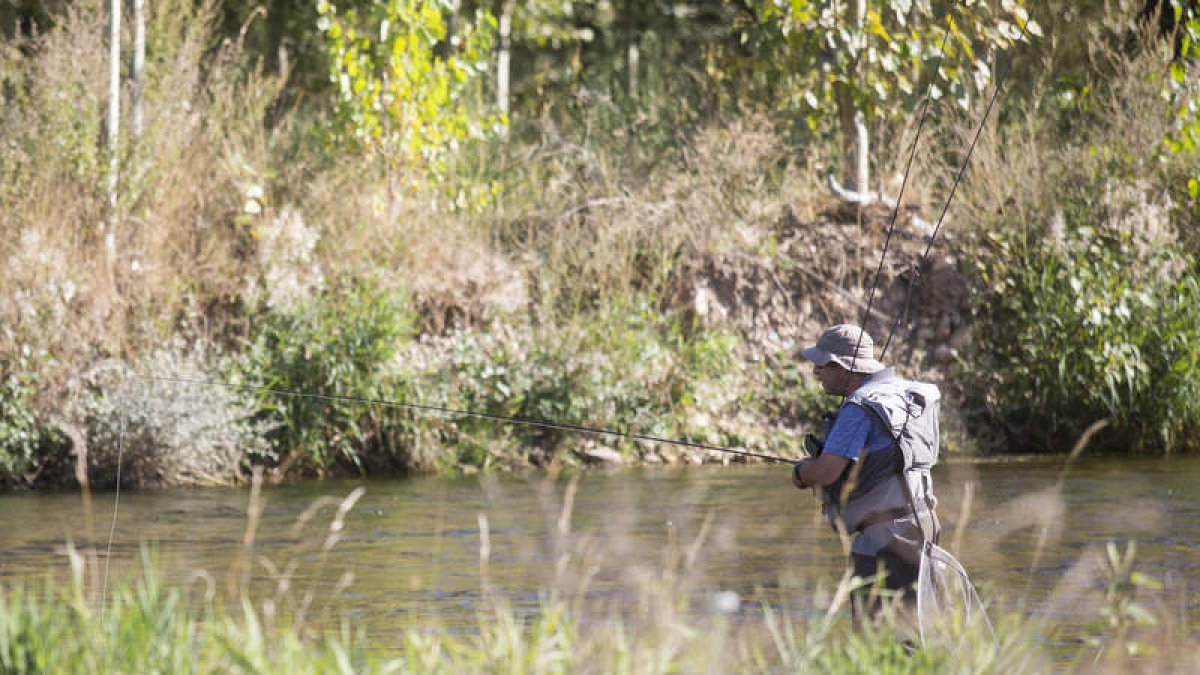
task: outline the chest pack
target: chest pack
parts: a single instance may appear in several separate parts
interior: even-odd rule
[[[859,405],[873,414],[892,438],[902,456],[902,469],[929,470],[937,463],[940,445],[939,426],[941,396],[937,387],[931,384],[904,380],[898,377],[886,377],[868,380],[847,399],[846,403]]]
[[[929,471],[937,463],[939,451],[939,423],[941,396],[937,387],[931,384],[905,380],[896,376],[889,370],[869,379],[846,399],[845,405],[856,405],[866,410],[889,435],[894,442],[886,449],[869,453],[850,465],[841,477],[826,488],[825,500],[850,530],[861,530],[875,520],[898,516],[902,513],[930,514],[936,501],[932,494],[932,482]]]

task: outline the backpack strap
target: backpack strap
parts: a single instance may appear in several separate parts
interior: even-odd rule
[[[924,505],[930,517],[930,527],[933,531],[931,536],[926,532],[919,509],[906,475],[909,468],[900,442],[911,418],[906,409],[906,418],[898,437],[893,437],[893,443],[898,456],[895,464],[896,472],[909,505],[909,509],[893,509],[870,515],[864,519],[864,524],[855,529],[859,531],[870,525],[900,516],[888,515],[897,510],[903,511],[905,516],[911,513],[921,534],[923,540],[937,543],[940,536],[940,527],[934,510],[935,505],[930,497],[931,492],[929,484],[924,485]],[[871,406],[860,406],[871,413],[874,419],[891,435],[890,427],[885,419]],[[926,480],[927,470],[923,470],[922,481]]]

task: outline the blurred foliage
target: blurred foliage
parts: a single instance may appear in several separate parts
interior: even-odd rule
[[[339,16],[336,5],[324,0],[318,3],[318,26],[324,35],[336,105],[329,134],[335,146],[351,147],[380,157],[398,182],[417,185],[446,178],[447,161],[454,148],[467,141],[498,133],[506,122],[503,117],[478,113],[478,101],[469,101],[472,81],[488,71],[495,20],[488,14],[480,11],[471,23],[459,22],[457,33],[450,37],[443,13],[451,7],[446,0],[402,0],[375,3],[364,13],[352,9]],[[437,47],[448,39],[452,42],[450,54],[443,55]]]
[[[306,637],[303,612],[286,613],[256,607],[248,595],[231,598],[228,606],[216,598],[192,593],[187,586],[167,585],[148,554],[143,550],[141,570],[134,579],[121,580],[99,602],[97,582],[85,580],[85,572],[97,573],[87,569],[81,554],[68,544],[66,552],[71,562],[71,579],[57,582],[48,579],[41,585],[6,584],[0,588],[0,670],[7,673],[169,672],[174,673],[246,672],[263,673],[387,672],[375,657],[362,653],[355,643],[362,640],[347,629],[312,638]],[[198,569],[196,578],[213,582],[209,573]]]
[[[782,591],[812,596],[801,610],[769,593],[747,594],[712,587],[705,575],[705,548],[676,536],[664,544],[659,565],[631,567],[627,556],[606,556],[593,539],[571,533],[569,519],[549,534],[501,531],[529,550],[549,549],[557,566],[538,587],[534,603],[519,608],[502,593],[482,593],[472,603],[476,620],[465,627],[433,621],[404,623],[385,643],[369,641],[364,631],[326,607],[310,567],[324,565],[354,500],[350,495],[329,527],[299,558],[285,565],[261,558],[282,588],[257,595],[233,567],[223,584],[214,583],[219,571],[192,570],[189,580],[167,582],[150,555],[143,552],[139,571],[103,590],[82,554],[68,544],[69,579],[0,585],[0,669],[7,673],[169,672],[174,673],[373,673],[768,672],[874,673],[882,675],[964,673],[1005,675],[1070,670],[1109,672],[1194,672],[1196,627],[1168,604],[1139,600],[1139,591],[1161,591],[1162,584],[1134,569],[1135,546],[1107,545],[1107,557],[1097,562],[1107,587],[1085,647],[1076,651],[1059,640],[1058,625],[1018,611],[999,610],[996,632],[973,626],[951,640],[916,646],[909,615],[891,606],[871,620],[856,619],[838,607],[858,582],[847,577],[840,580],[780,579]],[[626,612],[575,579],[603,575],[631,608]],[[636,542],[614,541],[609,550],[636,551]],[[1183,591],[1179,604],[1190,604],[1195,597]],[[346,592],[340,581],[333,593]]]
[[[1127,659],[1147,656],[1154,652],[1154,646],[1144,642],[1138,634],[1139,629],[1151,628],[1159,624],[1159,619],[1151,607],[1138,594],[1145,592],[1162,592],[1164,582],[1136,569],[1137,543],[1132,540],[1126,543],[1123,552],[1114,541],[1106,542],[1103,575],[1106,586],[1100,618],[1089,625],[1090,633],[1084,641],[1098,653],[1096,659],[1119,663]]]

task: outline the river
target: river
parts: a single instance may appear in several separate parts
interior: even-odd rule
[[[197,592],[247,586],[258,600],[274,595],[293,608],[311,593],[310,613],[325,622],[346,619],[364,629],[374,646],[388,649],[400,628],[435,622],[452,630],[473,631],[486,589],[502,596],[518,611],[534,611],[545,588],[581,584],[562,571],[588,569],[587,597],[633,602],[635,584],[661,572],[668,552],[698,544],[686,575],[697,596],[721,599],[725,611],[753,612],[765,602],[799,614],[815,611],[842,570],[840,544],[821,518],[813,497],[790,486],[786,465],[730,465],[584,472],[571,492],[570,478],[530,474],[313,482],[262,488],[258,526],[247,535],[250,489],[190,489],[94,494],[89,501],[76,493],[23,493],[0,496],[0,581],[9,582],[66,573],[68,541],[90,561],[88,576],[93,590],[131,574],[148,548],[169,580],[188,584]],[[1165,591],[1147,591],[1142,600],[1197,621],[1200,572],[1200,459],[1085,458],[1064,471],[1062,458],[945,461],[934,471],[946,546],[957,555],[991,605],[1077,627],[1096,618],[1104,588],[1105,543],[1137,541],[1137,570],[1165,582]],[[330,532],[340,503],[358,487],[366,490],[345,516],[341,530]],[[570,496],[574,504],[565,519],[563,503]]]

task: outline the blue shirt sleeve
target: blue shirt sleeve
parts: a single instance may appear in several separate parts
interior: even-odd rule
[[[835,422],[825,443],[823,452],[848,458],[852,461],[857,461],[865,447],[870,453],[890,446],[891,440],[865,409],[858,405],[850,404],[840,409]]]

